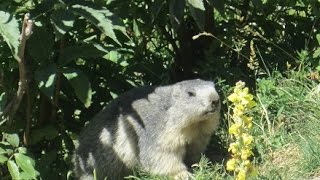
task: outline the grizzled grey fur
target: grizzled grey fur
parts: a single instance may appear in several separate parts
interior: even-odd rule
[[[190,174],[187,167],[190,164],[198,162],[201,154],[209,143],[210,137],[217,126],[219,122],[220,101],[213,82],[196,79],[184,81],[172,85],[156,87],[146,87],[136,88],[124,94],[105,107],[103,110],[94,117],[79,138],[79,145],[76,149],[73,159],[74,167],[74,172],[77,178],[84,180],[89,180],[93,179],[93,173],[94,169],[99,180],[107,177],[112,180],[117,179],[121,179],[125,176],[130,174],[132,169],[138,167],[153,174],[166,175],[170,176],[176,179],[188,179]]]

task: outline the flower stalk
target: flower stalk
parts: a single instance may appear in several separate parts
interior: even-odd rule
[[[252,117],[247,115],[247,112],[251,109],[256,105],[255,101],[253,99],[253,95],[249,93],[249,88],[245,87],[245,83],[241,81],[237,82],[233,92],[229,97],[228,95],[228,100],[232,102],[232,110],[231,123],[229,127],[228,131],[231,137],[232,141],[229,146],[228,151],[231,152],[231,159],[227,160],[226,169],[234,172],[235,179],[240,180],[244,180],[251,176],[255,174],[254,168],[250,160],[250,157],[253,156],[252,147],[253,149],[253,136],[249,133],[252,128]]]

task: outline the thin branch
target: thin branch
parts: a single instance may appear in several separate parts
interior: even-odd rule
[[[215,36],[211,33],[205,32],[201,32],[203,33],[200,33],[196,35],[193,36],[192,39],[195,40],[202,36],[207,36],[212,37],[217,40],[222,44],[229,48],[230,49],[234,51],[247,60],[250,61],[250,58],[247,56],[238,51],[229,45],[227,44],[223,41],[217,37]]]
[[[27,87],[26,92],[27,99],[26,116],[26,125],[24,135],[24,143],[27,147],[29,144],[30,140],[30,136],[31,120],[31,99],[30,94],[29,87]]]
[[[9,124],[12,124],[13,120],[14,117],[19,107],[25,93],[28,86],[28,82],[26,73],[27,71],[25,64],[24,54],[25,50],[26,40],[31,36],[32,32],[33,22],[30,18],[30,16],[28,12],[26,15],[25,13],[24,19],[22,25],[19,48],[18,49],[18,55],[14,57],[17,60],[19,68],[19,81],[18,85],[19,85],[17,92],[15,96],[7,106],[5,109],[3,114],[6,119],[8,119]]]
[[[159,26],[160,29],[163,33],[168,42],[172,45],[174,51],[177,52],[179,51],[179,47],[177,46],[176,41],[172,36],[166,29],[165,26]]]
[[[309,43],[315,28],[315,26],[317,22],[318,18],[316,17],[313,24],[309,34],[309,36],[305,46],[306,46],[306,49],[308,47]]]
[[[56,84],[54,92],[55,92],[55,93],[52,105],[51,114],[50,120],[52,121],[56,121],[57,115],[58,106],[59,102],[60,91],[61,81],[61,76],[62,74],[59,69],[56,76]]]
[[[239,55],[248,60],[250,60],[249,57],[246,56],[240,52],[235,49],[234,49],[229,45],[227,44],[223,41],[217,37],[215,36],[211,33],[205,32],[204,32],[197,34],[192,37],[193,40],[197,39],[201,36],[209,36],[214,38],[220,42],[222,44],[234,51],[238,53]],[[278,45],[269,40],[263,36],[261,34],[250,29],[248,29],[253,35],[257,36],[266,42],[271,44],[280,50],[284,53],[289,57],[293,59],[294,60],[298,61],[298,59],[293,56],[288,52],[282,48]]]

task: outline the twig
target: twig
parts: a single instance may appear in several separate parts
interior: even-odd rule
[[[18,55],[14,57],[17,60],[19,68],[19,81],[18,85],[19,85],[17,92],[15,96],[6,107],[3,114],[6,119],[8,119],[9,124],[12,124],[14,116],[15,116],[16,112],[19,107],[25,93],[28,86],[28,82],[26,73],[27,71],[25,64],[24,54],[25,50],[26,40],[31,36],[32,32],[33,22],[30,18],[30,16],[28,12],[26,15],[25,13],[24,19],[22,25],[22,29],[20,38],[20,42],[18,50]]]
[[[177,46],[176,41],[172,36],[166,29],[165,26],[159,26],[160,29],[163,33],[168,42],[172,45],[174,51],[177,52],[179,51],[179,47]]]
[[[61,78],[62,73],[61,73],[59,69],[56,75],[56,80],[55,93],[54,97],[51,111],[51,115],[50,120],[52,121],[56,121],[57,116],[57,112],[59,101],[60,92]]]
[[[192,38],[193,40],[197,39],[202,36],[207,36],[212,37],[217,40],[222,44],[229,48],[230,49],[234,51],[247,60],[250,61],[250,58],[240,52],[233,48],[229,45],[225,43],[225,42],[221,40],[217,37],[215,36],[211,33],[205,32],[201,32],[203,33],[200,33],[196,35],[195,34]]]
[[[240,52],[234,49],[229,45],[224,42],[217,37],[210,33],[206,32],[203,32],[193,36],[192,38],[193,40],[197,39],[201,36],[209,36],[214,38],[220,42],[222,44],[234,51],[238,53],[239,53],[239,55],[248,60],[251,60],[246,56],[244,55]],[[250,31],[253,35],[257,36],[266,42],[271,44],[280,50],[284,53],[289,57],[296,61],[298,61],[298,59],[293,56],[288,52],[282,48],[278,45],[269,40],[261,35],[260,33],[256,32],[252,31],[254,30],[249,29],[248,31]]]
[[[26,117],[26,126],[24,134],[24,143],[27,147],[29,144],[30,136],[31,120],[31,99],[30,94],[29,87],[27,87],[26,92],[27,100]]]
[[[299,60],[293,56],[288,52],[278,45],[271,41],[266,38],[258,32],[251,30],[253,29],[248,29],[248,31],[250,31],[253,35],[257,36],[266,42],[271,44],[275,47],[277,48],[284,53],[289,57],[294,60],[297,61]]]
[[[309,34],[309,36],[305,46],[306,46],[306,49],[308,47],[310,40],[315,28],[315,26],[317,22],[318,18],[316,17],[313,24]]]

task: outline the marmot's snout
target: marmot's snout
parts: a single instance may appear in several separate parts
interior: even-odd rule
[[[212,100],[211,102],[208,106],[206,110],[205,114],[212,114],[216,112],[216,111],[220,111],[220,99],[214,99],[216,100]]]
[[[211,106],[214,111],[218,110],[220,105],[220,99],[218,99],[220,98],[216,99],[211,102]]]
[[[207,88],[206,91],[202,92],[203,93],[207,95],[203,98],[206,98],[207,103],[206,103],[207,105],[205,114],[208,114],[215,113],[215,112],[220,110],[220,98],[214,87],[209,87],[211,88]]]

